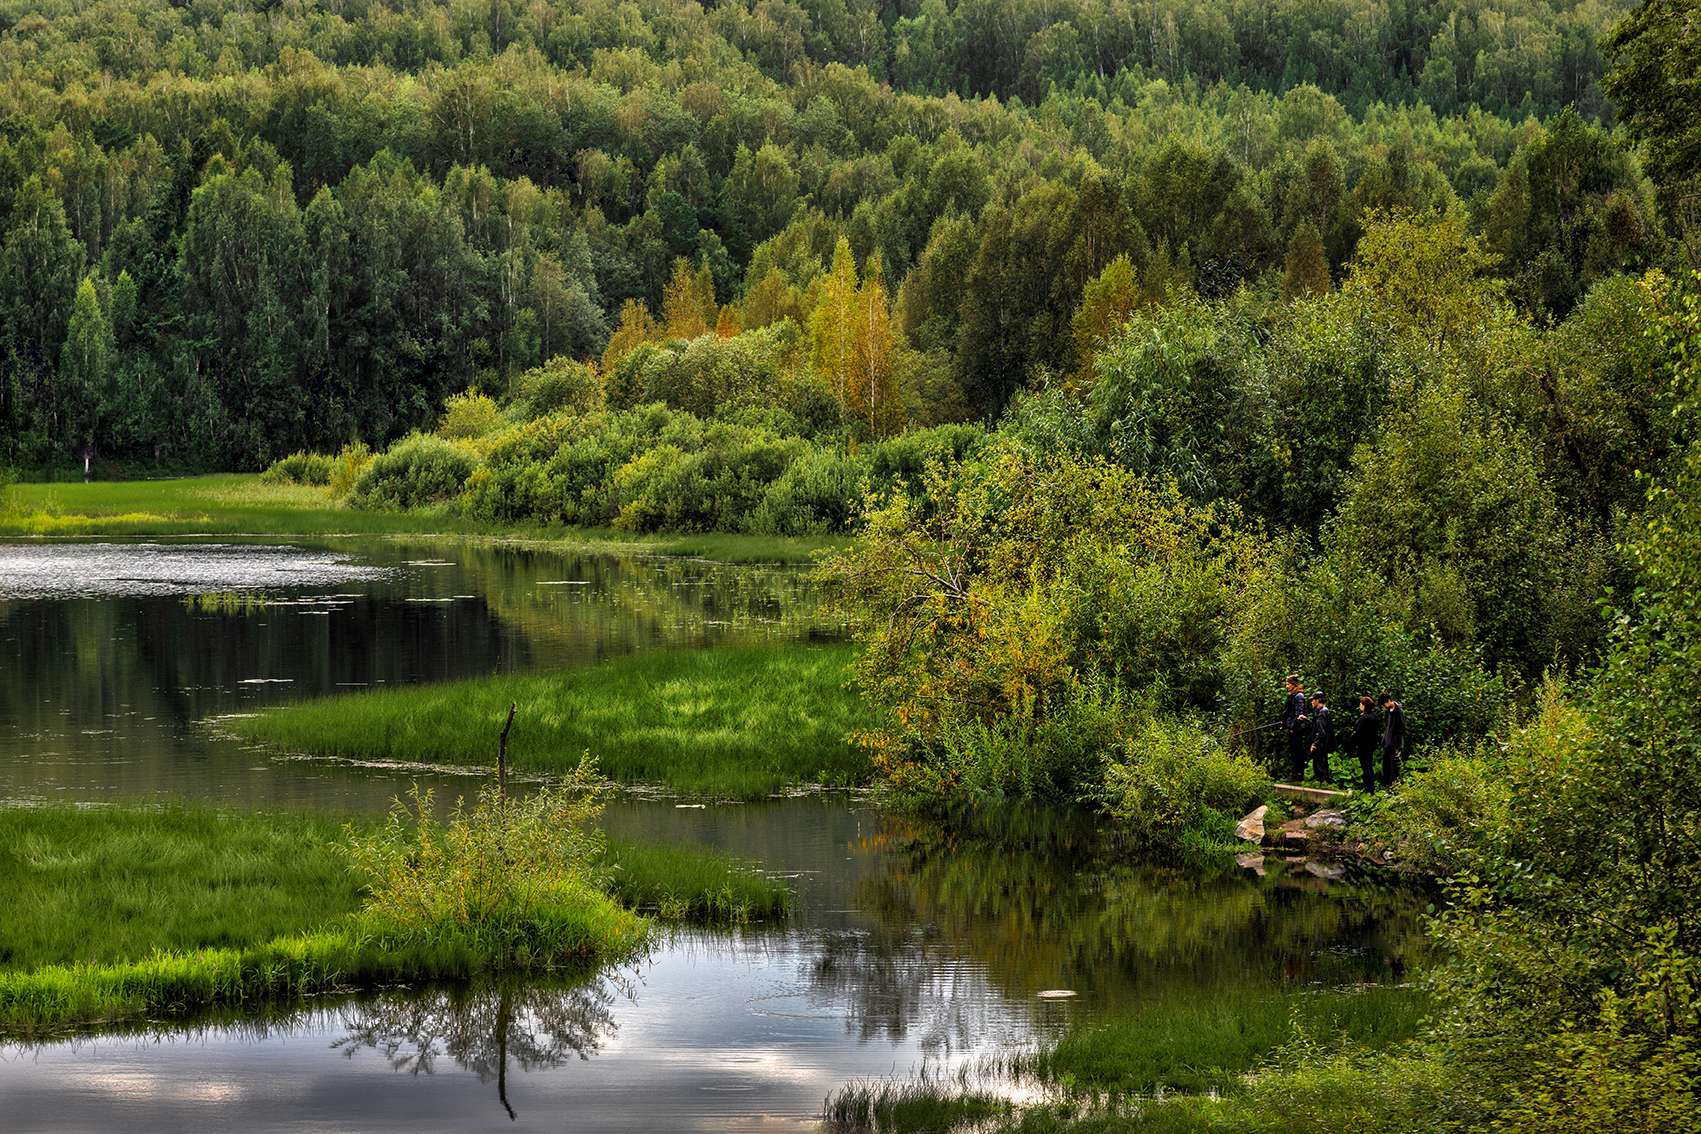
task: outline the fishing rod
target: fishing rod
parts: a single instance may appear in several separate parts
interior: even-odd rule
[[[1240,736],[1260,732],[1272,728],[1283,727],[1284,722],[1278,720],[1273,722],[1238,731],[1218,738],[1218,743],[1222,743]]]

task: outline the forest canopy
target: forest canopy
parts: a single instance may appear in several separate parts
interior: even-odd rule
[[[962,3],[494,4],[170,4],[114,0],[90,5],[19,4],[0,12],[0,321],[0,458],[29,473],[73,468],[258,469],[295,450],[384,445],[437,419],[452,394],[512,395],[519,376],[560,356],[611,366],[639,345],[793,324],[809,342],[802,361],[842,428],[877,434],[959,420],[995,421],[1016,391],[1070,380],[1125,313],[1182,293],[1217,302],[1241,291],[1280,302],[1342,284],[1371,210],[1410,209],[1456,218],[1519,311],[1540,323],[1564,318],[1598,279],[1671,261],[1673,231],[1601,91],[1607,63],[1596,43],[1626,9],[1609,5],[1284,6]],[[854,309],[863,318],[860,356],[848,332]],[[672,289],[684,265],[696,290]]]

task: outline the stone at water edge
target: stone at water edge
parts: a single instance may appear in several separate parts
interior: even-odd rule
[[[1304,824],[1310,829],[1344,829],[1348,824],[1347,818],[1342,811],[1334,809],[1327,809],[1318,811],[1307,817]]]
[[[1239,821],[1235,830],[1235,836],[1240,839],[1253,842],[1259,842],[1263,839],[1265,831],[1263,821],[1267,808],[1267,804],[1257,808]]]

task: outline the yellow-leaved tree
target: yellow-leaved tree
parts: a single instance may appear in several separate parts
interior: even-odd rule
[[[1076,382],[1083,382],[1093,373],[1095,356],[1106,346],[1143,302],[1138,275],[1128,256],[1124,253],[1117,255],[1098,276],[1088,282],[1072,321],[1071,330],[1077,358]]]
[[[619,325],[611,336],[601,359],[601,368],[605,373],[610,371],[618,361],[644,343],[659,340],[665,336],[644,302],[636,299],[627,299],[622,306]]]
[[[1416,332],[1433,345],[1452,340],[1459,332],[1483,325],[1498,305],[1499,284],[1485,275],[1497,259],[1465,234],[1462,219],[1398,208],[1367,210],[1364,220],[1365,229],[1344,291],[1368,298],[1375,309],[1396,325]]]
[[[891,320],[891,304],[878,255],[870,256],[864,277],[860,282],[848,240],[841,238],[836,246],[832,270],[825,280],[811,322],[813,369],[837,401],[843,419],[866,422],[874,436],[889,434],[902,427],[904,415],[897,377],[905,344]]]
[[[694,273],[685,258],[675,260],[674,276],[664,292],[663,308],[666,338],[693,340],[710,331],[716,325],[719,311],[715,301],[712,276],[706,266]]]
[[[822,289],[821,295],[810,321],[813,346],[811,361],[813,367],[837,401],[841,417],[850,417],[850,396],[855,364],[855,329],[858,301],[858,279],[853,256],[847,239],[841,237],[836,246],[831,270]]]
[[[866,420],[872,433],[878,436],[896,431],[903,425],[903,412],[897,385],[897,362],[904,345],[891,322],[890,300],[884,282],[879,255],[872,255],[856,296],[853,341],[853,371],[849,399],[852,411],[859,420]]]

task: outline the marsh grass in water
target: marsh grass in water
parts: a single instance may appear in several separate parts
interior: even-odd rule
[[[609,840],[597,865],[605,871],[604,887],[624,905],[664,919],[739,924],[783,917],[790,907],[791,888],[783,881],[725,854],[705,849],[675,846],[645,846]]]
[[[672,918],[721,923],[782,915],[789,895],[782,883],[716,851],[674,847],[655,849],[618,843],[591,849],[583,871],[601,889],[537,904],[524,919],[438,920],[429,933],[363,909],[366,881],[354,870],[346,839],[373,841],[381,836],[379,824],[366,820],[351,831],[335,818],[314,815],[243,813],[176,804],[0,810],[0,990],[0,1035],[37,1036],[146,1016],[179,1018],[215,1006],[291,1003],[304,996],[405,982],[463,978],[500,969],[556,970],[639,947],[648,930],[626,907],[652,903]]]
[[[1204,994],[1151,1006],[1068,1034],[1033,1055],[1015,1058],[1008,1069],[1044,1083],[1126,1094],[1150,1094],[1161,1089],[1196,1094],[1211,1091],[1232,1092],[1245,1074],[1276,1054],[1300,1032],[1320,1044],[1354,1043],[1378,1051],[1412,1039],[1429,1010],[1430,997],[1417,988],[1370,984],[1349,990],[1323,989],[1249,1000]]]
[[[608,776],[623,783],[655,783],[680,793],[739,799],[763,798],[794,784],[863,782],[870,772],[866,757],[847,743],[847,734],[870,726],[876,710],[847,686],[851,646],[823,643],[640,653],[595,667],[562,672],[504,675],[412,688],[349,694],[270,709],[254,717],[231,720],[227,728],[287,751],[314,756],[479,766],[494,764],[496,741],[511,702],[519,706],[507,748],[511,768],[563,774],[588,750]]]
[[[1357,990],[1323,989],[1239,1003],[1196,998],[1170,1005],[1155,1005],[1128,1017],[1087,1026],[1032,1054],[985,1059],[953,1076],[886,1083],[853,1083],[827,1099],[823,1114],[831,1134],[929,1134],[973,1130],[996,1134],[1168,1134],[1212,1130],[1273,1130],[1325,1134],[1346,1130],[1420,1129],[1443,1071],[1413,1043],[1430,998],[1414,988],[1372,986]],[[1043,1100],[1018,1106],[1006,1101],[1013,1089],[1029,1084],[1043,1088]]]
[[[876,1081],[850,1084],[825,1100],[823,1112],[827,1134],[929,1134],[983,1127],[989,1119],[1011,1112],[1011,1105],[996,1094],[978,1090],[956,1077],[936,1079],[926,1077],[910,1081]]]
[[[97,808],[0,808],[0,969],[19,970],[54,964],[97,964],[143,959],[155,951],[188,952],[250,945],[332,922],[360,908],[361,884],[342,845],[342,821],[335,817],[293,813],[236,814],[183,802],[160,807],[121,806]]]

